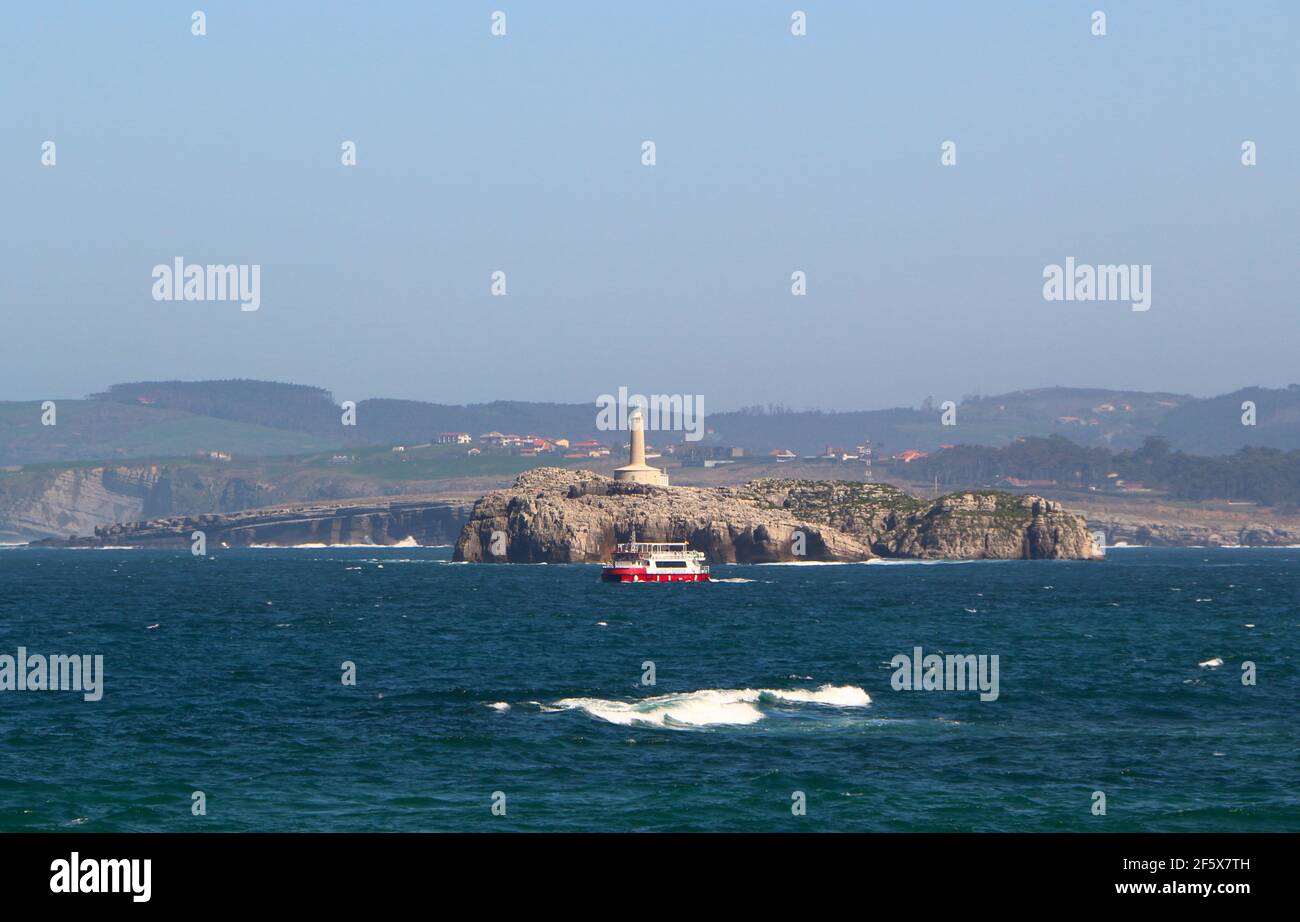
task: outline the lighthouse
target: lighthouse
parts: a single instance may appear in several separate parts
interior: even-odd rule
[[[629,418],[629,427],[631,438],[629,464],[615,469],[614,476],[616,481],[650,484],[660,486],[669,486],[667,473],[657,468],[649,466],[645,463],[645,443],[643,414],[640,408],[635,408]]]

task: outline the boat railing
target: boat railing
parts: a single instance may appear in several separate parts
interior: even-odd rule
[[[702,552],[690,550],[686,543],[668,543],[650,544],[638,542],[634,544],[616,544],[616,553],[630,555],[654,555],[659,557],[689,559],[697,556],[702,556]]]

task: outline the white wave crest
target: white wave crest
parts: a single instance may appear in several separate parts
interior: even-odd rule
[[[599,719],[622,726],[643,725],[666,727],[698,727],[754,724],[766,716],[758,706],[763,700],[799,704],[816,704],[835,707],[864,707],[870,704],[870,696],[857,686],[833,686],[828,684],[815,689],[706,689],[692,692],[656,696],[634,701],[621,701],[592,698],[571,698],[558,700],[553,707],[564,710],[577,709]]]
[[[788,690],[763,690],[762,695],[784,702],[820,704],[837,707],[867,707],[870,703],[870,697],[862,688],[850,685],[840,686],[824,685],[815,690],[794,689]]]

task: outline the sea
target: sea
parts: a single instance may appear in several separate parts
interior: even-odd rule
[[[1272,831],[1300,829],[1300,767],[1297,750],[1300,549],[1111,549],[1105,561],[875,562],[865,564],[716,566],[709,584],[605,585],[595,565],[454,564],[449,548],[307,547],[188,551],[0,548],[0,831]],[[99,699],[77,690],[19,689],[3,661],[32,654],[103,656]],[[998,657],[996,697],[936,673],[932,683],[904,681],[919,647],[922,656]]]

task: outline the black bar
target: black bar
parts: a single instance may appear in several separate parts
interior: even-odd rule
[[[700,887],[726,893],[738,905],[763,905],[774,889],[788,895],[848,895],[865,910],[902,899],[914,908],[1033,904],[1045,909],[1101,901],[1139,905],[1183,905],[1192,901],[1230,910],[1241,899],[1263,894],[1278,898],[1287,892],[1297,838],[1291,834],[557,834],[292,834],[108,834],[36,833],[0,835],[1,882],[6,907],[38,902],[51,908],[77,900],[79,905],[245,907],[289,903],[298,907],[378,906],[395,900],[466,899],[535,908],[554,900],[614,898],[610,911],[631,911],[645,901]],[[118,893],[53,893],[56,861],[70,861],[74,851],[82,868],[87,859],[149,859],[149,900],[135,901],[128,881]],[[1137,885],[1155,892],[1119,892]]]

